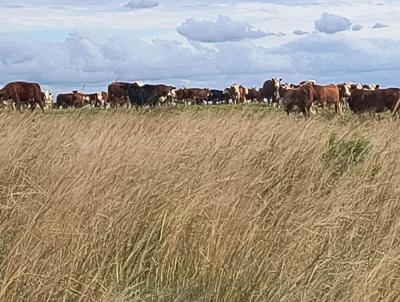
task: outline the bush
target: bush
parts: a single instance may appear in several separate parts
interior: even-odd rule
[[[360,163],[366,158],[370,151],[372,146],[368,140],[362,138],[352,139],[347,140],[342,138],[338,138],[335,133],[330,136],[327,144],[327,148],[322,157],[323,163],[332,169],[334,173],[338,176],[342,175],[352,167]]]

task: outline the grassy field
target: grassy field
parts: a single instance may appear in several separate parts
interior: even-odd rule
[[[306,121],[301,118],[287,119],[283,113],[257,106],[248,106],[234,109],[219,106],[182,109],[159,109],[152,111],[54,111],[32,114],[0,113],[0,301],[323,301],[398,301],[400,296],[400,121],[394,122],[387,116],[379,119],[362,116],[318,116]]]

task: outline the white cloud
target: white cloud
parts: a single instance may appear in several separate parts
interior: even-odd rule
[[[220,16],[215,20],[201,20],[189,19],[177,28],[177,32],[189,40],[194,41],[212,43],[216,42],[239,41],[246,39],[256,39],[265,37],[268,35],[275,35],[273,34],[269,34],[257,29],[254,29],[250,24],[233,21],[228,17],[224,16]]]
[[[352,26],[352,31],[359,31],[363,28],[362,25],[357,24]]]
[[[51,43],[32,41],[12,35],[0,35],[0,82],[4,83],[15,80],[27,80],[41,83],[57,92],[62,88],[79,89],[83,86],[105,89],[108,83],[114,80],[132,81],[137,80],[153,83],[168,83],[176,86],[187,85],[221,88],[234,82],[239,82],[249,86],[260,86],[267,77],[280,76],[290,82],[296,82],[308,78],[314,78],[321,82],[341,82],[347,80],[362,82],[376,82],[385,85],[395,85],[396,76],[400,70],[400,64],[397,59],[400,48],[400,41],[368,39],[364,40],[354,40],[349,37],[311,34],[279,47],[260,47],[249,41],[217,43],[212,48],[198,42],[188,46],[174,41],[158,40],[149,43],[138,39],[130,39],[120,36],[101,42],[74,32],[64,42]]]
[[[342,31],[349,30],[352,24],[352,22],[347,18],[332,14],[326,13],[321,14],[321,18],[315,21],[315,29],[320,32],[328,33],[329,34],[333,34]]]
[[[396,13],[400,8],[399,0],[379,0],[386,5],[377,6],[375,1],[356,0],[352,1],[344,0],[189,0],[182,2],[170,0],[131,1],[135,4],[159,3],[156,9],[128,9],[124,7],[130,0],[11,0],[0,0],[0,83],[18,79],[29,80],[60,88],[100,87],[104,88],[108,82],[115,80],[158,82],[220,88],[234,82],[259,86],[266,77],[281,75],[287,81],[295,82],[302,79],[313,78],[325,82],[338,82],[346,79],[362,82],[379,82],[384,85],[397,85],[399,42],[396,34],[400,28],[400,20]],[[356,30],[358,24],[363,24],[364,30],[328,35],[313,32],[314,22],[324,10],[338,17],[332,26],[322,26],[334,32],[338,30],[337,23],[343,28],[343,18],[339,15],[344,15],[356,25],[346,28]],[[206,20],[219,15],[229,16],[229,20],[218,27],[214,24],[201,26],[197,20]],[[195,17],[196,25],[187,30],[188,39],[177,32],[177,27],[190,17]],[[378,21],[391,26],[385,30],[372,30],[368,20]],[[202,40],[225,42],[209,44],[198,41]],[[71,32],[81,33],[67,36]],[[282,31],[287,35],[276,34]],[[1,35],[6,32],[12,33],[8,35]],[[260,35],[260,39],[251,39]]]
[[[155,7],[159,5],[159,2],[156,0],[132,0],[125,4],[125,7],[132,10],[137,9],[151,8]]]

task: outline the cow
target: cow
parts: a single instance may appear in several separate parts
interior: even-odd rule
[[[246,94],[248,93],[248,89],[238,84],[233,84],[233,85],[227,88],[226,88],[224,92],[228,94],[234,104],[242,104],[246,103]]]
[[[310,95],[311,91],[308,86],[304,86],[296,88],[292,88],[288,85],[284,85],[279,88],[279,93],[282,98],[282,104],[283,108],[289,118],[290,112],[301,112],[306,119],[310,117],[312,103]]]
[[[59,94],[57,97],[56,104],[59,109],[68,108],[81,108],[85,106],[90,105],[90,98],[86,95],[77,91],[73,91],[72,93],[63,94]]]
[[[194,105],[195,104],[200,104],[204,102],[205,101],[206,103],[211,95],[211,93],[209,89],[196,88],[183,88],[175,91],[176,96],[175,97],[178,101],[179,102],[187,104],[190,103]]]
[[[259,99],[259,95],[260,93],[258,89],[254,87],[253,87],[249,89],[248,90],[248,91],[246,95],[246,100],[250,102],[254,102],[258,100]]]
[[[45,102],[45,108],[47,109],[51,109],[53,106],[53,101],[54,101],[52,93],[47,90],[43,93],[43,95],[42,96]]]
[[[264,82],[262,90],[260,92],[259,97],[259,101],[262,101],[263,99],[267,99],[267,101],[270,106],[278,103],[280,98],[279,92],[282,84],[281,83],[282,79],[274,78],[271,79]]]
[[[312,104],[320,104],[323,110],[325,111],[329,105],[333,104],[335,108],[335,112],[338,113],[342,112],[341,107],[341,99],[338,85],[326,85],[324,86],[307,84],[309,85],[303,86],[309,91],[310,99]]]
[[[136,107],[143,106],[147,106],[154,107],[158,104],[164,103],[168,100],[172,100],[175,96],[175,87],[166,85],[150,85],[148,84],[141,86],[136,83],[134,83],[128,86],[128,100]]]
[[[97,102],[96,107],[105,108],[107,107],[108,99],[108,93],[103,91],[98,93],[97,94]]]
[[[92,93],[90,94],[84,94],[84,96],[88,103],[90,107],[94,108],[95,107],[96,107],[98,100],[98,94],[96,93]]]
[[[360,89],[356,87],[351,90],[351,94],[348,102],[350,108],[353,113],[362,113],[366,112],[375,113],[380,113],[388,110],[392,112],[397,114],[398,110],[398,102],[400,99],[400,89],[396,88],[379,89],[373,90]]]
[[[73,107],[73,94],[71,93],[65,93],[63,94],[58,94],[56,100],[56,107],[60,109],[66,108]]]
[[[110,104],[111,108],[125,107],[125,105],[128,109],[130,107],[129,96],[129,89],[130,85],[134,85],[133,84],[121,82],[112,82],[108,87],[108,101]]]
[[[339,91],[340,105],[343,112],[344,109],[348,109],[348,99],[350,96],[351,90],[354,84],[348,83],[350,82],[346,82],[344,83],[335,85],[338,87]]]
[[[31,83],[19,81],[20,82],[13,82],[9,83],[3,87],[0,91],[0,101],[4,102],[11,103],[15,109],[21,110],[21,106],[26,106],[30,105],[31,111],[35,109],[37,104],[41,109],[43,113],[44,111],[45,103],[41,89],[39,84],[35,83]]]
[[[212,102],[213,105],[218,104],[225,103],[229,103],[229,95],[220,90],[212,90],[214,89],[210,90],[210,95],[208,99],[208,101]]]

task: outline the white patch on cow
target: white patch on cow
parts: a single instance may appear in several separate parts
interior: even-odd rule
[[[160,98],[159,96],[159,102],[163,103],[164,102],[169,98],[165,96],[161,96]]]
[[[139,86],[140,87],[144,86],[145,84],[143,82],[139,81],[134,81],[133,84],[135,84]]]
[[[174,90],[170,90],[172,91],[169,91],[167,95],[173,98],[177,97],[176,96],[176,91]]]

